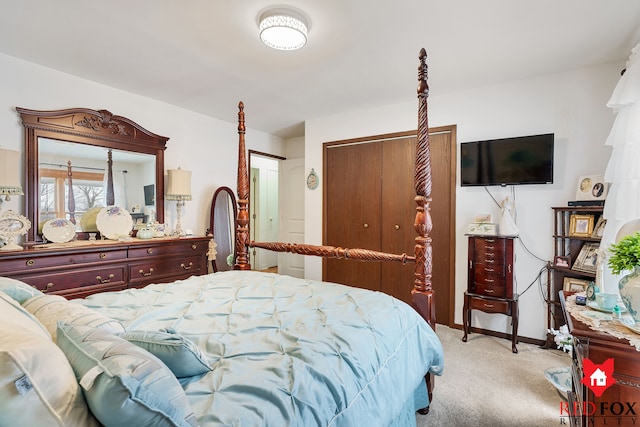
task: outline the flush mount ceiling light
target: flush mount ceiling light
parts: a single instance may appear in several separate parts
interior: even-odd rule
[[[279,9],[270,9],[261,14],[259,20],[259,30],[261,40],[269,47],[280,50],[295,50],[304,46],[307,41],[307,37],[308,25],[304,17],[299,13],[290,9],[277,8]]]

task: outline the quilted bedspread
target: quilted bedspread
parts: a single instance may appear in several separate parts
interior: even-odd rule
[[[187,280],[112,293],[97,294],[78,301],[124,323],[127,330],[157,330],[170,327],[195,342],[206,354],[213,370],[207,374],[182,380],[188,399],[202,426],[387,426],[398,415],[405,402],[409,400],[427,372],[441,373],[443,360],[441,344],[431,328],[410,306],[385,294],[336,284],[292,278],[288,276],[248,271],[231,271],[193,277]]]

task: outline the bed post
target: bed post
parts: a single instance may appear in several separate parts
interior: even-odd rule
[[[249,182],[246,158],[245,139],[244,105],[241,100],[238,105],[239,110],[238,115],[239,150],[238,155],[237,190],[238,201],[237,199],[238,208],[236,236],[236,259],[234,267],[235,270],[250,270],[251,266],[249,262],[248,248],[249,238],[249,215],[248,211],[249,195]]]
[[[428,69],[426,62],[427,52],[422,48],[419,55],[420,64],[418,68],[418,85],[417,92],[419,104],[415,171],[415,183],[417,210],[414,227],[417,234],[415,248],[415,278],[412,293],[412,303],[414,307],[435,331],[435,306],[431,280],[432,276],[432,251],[430,234],[432,227],[432,222],[430,213],[431,191],[431,174],[430,151],[428,127],[427,100],[429,89],[427,81]]]

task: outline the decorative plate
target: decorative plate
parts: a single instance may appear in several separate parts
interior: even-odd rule
[[[567,366],[565,367],[557,367],[549,368],[544,371],[544,374],[547,380],[553,384],[559,391],[564,392],[568,392],[572,390],[572,380],[571,367]]]
[[[118,206],[111,206],[100,209],[101,210],[96,217],[96,225],[102,236],[106,237],[108,239],[116,240],[129,235],[133,228],[133,221],[131,216],[127,210]]]
[[[603,308],[597,305],[598,304],[594,301],[590,301],[587,303],[587,307],[588,307],[595,310],[607,313],[613,313],[614,311],[613,309],[609,309]],[[623,313],[627,311],[626,307],[622,304],[616,304],[619,308],[621,313]]]
[[[632,331],[637,334],[640,334],[640,325],[637,324],[632,318],[628,317],[624,317],[619,319],[622,324]]]
[[[612,316],[603,312],[597,311],[592,311],[586,310],[581,312],[581,314],[587,317],[591,318],[595,320],[613,320]]]
[[[75,225],[69,220],[62,218],[56,218],[46,222],[43,227],[43,235],[48,241],[56,243],[63,243],[71,241],[76,235]]]

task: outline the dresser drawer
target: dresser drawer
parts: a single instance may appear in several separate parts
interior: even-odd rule
[[[45,293],[54,293],[75,288],[80,288],[89,286],[104,285],[124,287],[126,283],[125,275],[126,265],[122,265],[100,266],[95,268],[77,269],[54,273],[45,273],[29,275],[22,275],[16,278],[28,284]]]
[[[127,250],[115,250],[111,251],[79,252],[69,254],[49,255],[44,256],[42,253],[34,253],[34,256],[29,256],[20,258],[0,260],[0,273],[7,271],[16,272],[25,272],[32,270],[47,269],[53,267],[60,267],[91,263],[100,263],[110,261],[124,260],[127,256]]]
[[[143,258],[178,254],[182,253],[187,254],[195,254],[205,252],[207,244],[203,242],[187,242],[189,241],[182,242],[176,241],[175,243],[171,242],[164,245],[160,245],[137,247],[133,247],[129,249],[129,258]]]
[[[470,309],[474,309],[484,311],[482,312],[497,313],[511,315],[510,311],[510,303],[506,301],[496,301],[488,299],[480,298],[470,297]]]
[[[482,295],[494,297],[503,298],[506,296],[504,284],[504,280],[502,285],[498,284],[494,285],[490,284],[486,284],[476,283],[475,286],[475,293]]]
[[[203,269],[202,260],[202,256],[186,256],[170,258],[150,260],[146,262],[142,262],[132,263],[129,268],[129,272],[130,282],[132,286],[138,286],[141,284],[161,282],[161,279],[180,277],[188,277],[192,275],[199,275]]]

